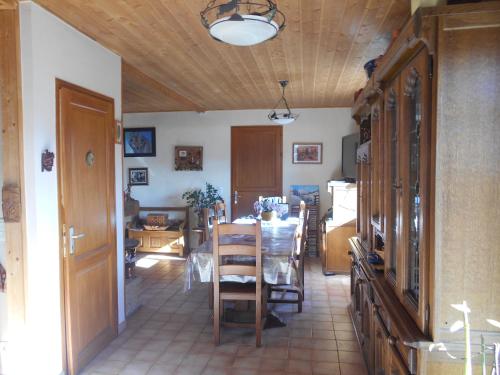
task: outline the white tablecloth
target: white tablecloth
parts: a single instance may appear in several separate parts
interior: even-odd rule
[[[262,221],[262,241],[263,275],[264,281],[269,284],[292,284],[297,278],[294,260],[294,256],[296,248],[295,234],[299,225],[299,218],[289,218],[284,221],[280,220],[276,220],[268,222]],[[202,282],[212,282],[213,276],[213,265],[212,238],[210,238],[189,254],[185,267],[185,291],[191,289],[193,282],[197,281]],[[240,243],[251,242],[255,243],[255,240],[248,236],[225,236],[220,239],[220,243]],[[248,282],[254,282],[256,278],[244,276],[224,276],[223,281]],[[245,263],[253,258],[237,256],[227,260],[228,262]],[[237,219],[234,223],[241,224],[255,223],[255,219]]]

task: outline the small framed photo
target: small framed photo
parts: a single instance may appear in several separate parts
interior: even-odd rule
[[[143,128],[123,128],[124,154],[125,157],[152,157],[156,156],[156,146],[155,127],[147,127]]]
[[[292,160],[294,164],[322,164],[323,143],[293,143],[292,156]]]
[[[147,185],[149,184],[148,175],[148,168],[129,168],[128,171],[128,179],[129,185],[133,186],[136,185]]]
[[[203,146],[175,146],[175,171],[199,171],[203,170]]]

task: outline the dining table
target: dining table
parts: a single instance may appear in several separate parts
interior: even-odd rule
[[[297,268],[295,260],[297,251],[296,238],[301,223],[299,218],[289,217],[285,220],[261,221],[262,239],[261,247],[262,251],[262,269],[264,281],[268,284],[295,284],[298,280]],[[213,281],[213,253],[212,246],[213,242],[211,232],[209,238],[189,254],[185,264],[185,291],[191,290],[195,282],[208,283]],[[254,237],[242,235],[221,236],[218,243],[225,244],[242,244],[256,242]],[[226,275],[221,277],[221,281],[242,282],[255,282],[255,277],[238,275]],[[227,257],[226,262],[243,264],[256,258],[244,256],[235,256]],[[239,224],[253,224],[257,220],[253,218],[239,218],[233,222]]]

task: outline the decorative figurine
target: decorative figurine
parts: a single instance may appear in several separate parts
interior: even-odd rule
[[[42,172],[46,171],[51,172],[53,167],[54,161],[54,157],[55,157],[53,152],[49,152],[47,149],[42,153],[41,162],[41,168]]]

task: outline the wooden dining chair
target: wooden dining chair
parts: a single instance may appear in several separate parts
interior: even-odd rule
[[[224,323],[225,326],[247,327],[252,326],[256,329],[256,347],[261,346],[262,316],[266,313],[267,307],[266,303],[267,293],[262,278],[262,260],[261,247],[262,237],[260,220],[253,224],[220,224],[215,219],[213,230],[213,248],[214,270],[213,284],[214,294],[214,317],[213,321],[214,341],[217,346],[220,342],[220,326],[224,311],[224,301],[231,300],[255,301],[255,323]],[[222,236],[229,236],[231,235],[247,235],[255,238],[255,244],[221,244],[220,240]],[[226,275],[255,276],[255,283],[221,282],[220,277]],[[255,257],[255,264],[225,264],[223,258],[227,256],[238,256]]]
[[[304,286],[304,270],[305,252],[307,241],[308,219],[308,210],[305,210],[302,216],[299,227],[300,230],[296,233],[296,239],[294,259],[294,264],[297,274],[297,280],[292,280],[292,284],[278,284],[269,286],[269,293],[268,302],[270,303],[283,304],[297,304],[299,313],[302,313],[302,305],[305,297]],[[296,294],[297,298],[286,298],[284,297],[287,293]],[[273,293],[281,294],[281,298],[273,298]]]
[[[217,219],[219,224],[222,223],[227,223],[226,204],[223,200],[222,202],[217,202],[214,206],[214,215],[216,219]]]
[[[304,214],[306,208],[306,204],[305,202],[301,200],[299,205],[292,205],[291,208],[291,213],[290,213],[292,217],[296,217],[301,218],[305,215]]]

